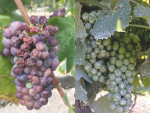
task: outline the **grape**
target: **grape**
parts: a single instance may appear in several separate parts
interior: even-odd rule
[[[116,51],[118,50],[119,46],[117,43],[114,43],[113,46],[113,50]]]
[[[46,47],[44,43],[43,42],[39,42],[36,44],[36,48],[42,52],[43,51],[45,51]]]
[[[119,88],[122,89],[124,89],[126,87],[126,83],[122,82],[119,83]]]
[[[28,79],[27,75],[25,74],[21,74],[23,75],[19,74],[19,76],[16,78],[18,78],[18,82],[22,83],[26,83]]]
[[[105,81],[105,77],[104,76],[100,76],[99,81],[101,83],[103,83]]]
[[[40,16],[39,21],[40,24],[43,25],[47,23],[47,18],[44,16]]]
[[[21,50],[25,52],[29,51],[31,48],[31,46],[25,43],[24,42],[21,46]]]
[[[116,110],[118,113],[122,113],[123,111],[123,107],[119,105],[117,105]]]
[[[58,45],[51,48],[54,49],[56,53],[59,51],[59,46]],[[50,56],[51,54],[49,50]]]
[[[43,88],[41,85],[33,85],[33,89],[37,92],[41,92]]]
[[[28,88],[32,88],[33,86],[31,82],[27,81],[26,84],[27,89]]]
[[[19,75],[23,73],[23,68],[19,67],[14,67],[13,69],[13,73],[17,75]]]
[[[121,67],[123,65],[123,61],[121,60],[117,60],[116,62],[116,66],[119,67]]]
[[[31,45],[32,43],[32,37],[28,36],[26,36],[22,38],[24,43]]]
[[[48,102],[48,98],[43,98],[42,96],[39,100],[39,103],[42,105],[46,105]]]
[[[3,55],[7,57],[11,56],[11,50],[5,47],[3,50]]]
[[[34,99],[36,99],[36,100],[40,98],[40,93],[36,93],[38,94],[34,95]]]
[[[11,39],[12,35],[11,34],[11,28],[5,28],[3,31],[3,36],[8,39]]]
[[[26,106],[26,107],[28,110],[32,110],[33,108],[34,107],[30,107]]]
[[[53,60],[54,59],[54,60],[58,58],[54,58],[52,59],[50,57],[44,60],[43,61],[43,65],[44,67],[48,67],[52,65],[52,62],[54,66],[55,65],[56,65],[58,62],[59,61],[55,61],[53,63]],[[56,64],[55,64],[55,63],[56,63]]]
[[[45,77],[41,77],[40,80],[40,85],[45,86],[46,86],[48,82],[46,81],[49,80]],[[49,76],[49,78],[50,78],[50,77]]]
[[[17,58],[15,62],[18,67],[25,67],[25,62],[23,58]]]
[[[12,39],[6,39],[4,42],[4,46],[9,49],[13,46],[10,44],[11,40]]]
[[[26,101],[22,99],[21,101],[20,99],[20,104],[24,106],[26,105]]]
[[[25,73],[28,74],[31,72],[31,67],[25,67],[24,70]]]
[[[33,100],[33,97],[29,95],[24,95],[23,98],[24,100],[29,101]]]
[[[33,15],[32,15],[30,19],[31,23],[34,25],[38,24],[38,17]]]
[[[39,108],[40,110],[41,106],[36,99],[33,106],[33,108],[38,110]]]
[[[122,78],[120,77],[116,77],[115,81],[117,81],[115,82],[119,84],[122,80]]]
[[[115,75],[117,76],[121,76],[122,74],[121,70],[120,69],[116,69],[114,72]]]
[[[41,52],[37,49],[33,49],[30,56],[32,57],[30,58],[37,59],[41,57]]]
[[[109,65],[108,69],[109,69],[110,72],[114,72],[116,68],[114,65]]]
[[[50,66],[53,68],[58,67],[59,63],[59,62],[58,58],[53,58],[52,60],[52,64]]]
[[[40,40],[39,36],[35,35],[33,37],[32,35],[32,40],[34,45],[36,46],[37,43],[41,41]]]
[[[31,107],[33,106],[35,101],[33,100],[31,101],[26,101],[26,106]]]
[[[25,65],[28,66],[34,66],[35,64],[35,60],[31,59],[33,58],[28,58],[27,60],[26,58]]]
[[[36,62],[36,64],[35,64],[37,67],[41,67],[43,62],[42,61],[41,59],[37,59]]]
[[[111,41],[111,39],[109,38],[104,40],[103,41],[104,46],[106,46],[110,45]]]
[[[102,63],[98,61],[94,63],[94,67],[97,69],[101,69],[102,65]]]
[[[54,10],[53,13],[52,17],[53,15],[53,17],[56,16],[57,18],[59,11],[58,10]]]
[[[118,86],[114,86],[114,90],[113,88],[114,93],[118,93],[120,89],[119,88]]]
[[[82,18],[84,21],[88,21],[89,19],[89,14],[88,13],[84,13],[82,16]]]
[[[90,30],[92,27],[91,23],[86,23],[85,26],[86,30]]]
[[[56,56],[56,52],[55,49],[51,49],[50,48],[49,53],[50,58],[54,58]]]
[[[126,37],[125,38],[124,36],[123,41],[125,44],[129,44],[131,42],[130,38]]]
[[[43,90],[40,94],[42,97],[47,98],[51,92],[48,91],[48,89],[43,89]]]
[[[29,91],[29,95],[34,96],[38,93],[32,88],[30,88]]]
[[[110,104],[110,108],[111,110],[115,110],[116,108],[116,103],[115,105],[112,101]]]
[[[92,77],[93,81],[98,81],[99,78],[97,77],[99,76],[93,75]]]
[[[43,76],[48,78],[49,77],[52,75],[52,71],[51,68],[48,68],[44,71]]]
[[[14,22],[10,23],[10,28],[11,28],[18,31],[22,32],[23,30],[23,26],[22,22],[18,21],[12,21]]]
[[[58,40],[52,36],[49,38],[48,39],[48,44],[53,47],[58,45]]]
[[[14,74],[12,70],[10,73],[13,78],[17,78],[18,75]]]
[[[110,100],[112,100],[113,96],[113,94],[112,93],[108,93],[107,95],[107,99]]]
[[[111,73],[113,74],[110,74],[110,78],[109,76],[110,80],[115,80],[116,78],[115,74]]]
[[[22,93],[17,91],[15,95],[17,97],[15,98],[22,99],[23,97]]]
[[[47,59],[49,56],[49,52],[47,51],[43,51],[41,54],[41,58],[43,59]]]
[[[22,89],[22,94],[25,95],[27,95],[29,93],[29,89],[25,87]]]
[[[121,95],[119,93],[115,93],[113,96],[113,100],[115,101],[119,101],[121,99]]]

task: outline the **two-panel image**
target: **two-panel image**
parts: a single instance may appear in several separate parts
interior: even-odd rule
[[[0,0],[0,113],[150,113],[150,0]]]

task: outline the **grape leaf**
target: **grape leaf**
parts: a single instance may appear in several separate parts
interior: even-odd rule
[[[82,80],[82,81],[81,80],[78,81],[78,80],[75,80],[75,88],[76,90],[75,90],[75,98],[76,100],[82,100],[83,102],[87,102],[87,99],[89,99],[87,98],[87,91],[83,87],[81,84],[84,84],[84,81]],[[81,82],[82,82],[82,83]]]
[[[150,85],[150,78],[148,78],[148,77],[144,79],[140,74],[141,81],[144,86],[148,88]]]
[[[91,104],[92,108],[93,106],[94,112],[95,113],[115,113],[109,108],[111,101],[112,100],[107,100],[107,95],[104,96],[100,98],[96,101]]]
[[[22,15],[19,14],[15,12],[10,12],[12,13],[8,13],[1,15],[0,13],[0,23],[4,26],[9,26],[9,24],[13,21],[19,21],[24,22],[24,20],[22,16]]]
[[[75,57],[76,61],[75,59],[75,64],[79,65],[83,65],[85,58],[85,53],[87,48],[85,44],[83,46],[83,42],[82,44],[81,39],[78,38],[75,42]]]
[[[137,90],[137,86],[140,87],[141,87],[138,76],[137,74],[134,78],[133,82],[131,83],[134,85],[134,89]]]
[[[146,53],[148,56],[148,57],[144,63],[143,62],[140,68],[140,72],[142,76],[144,79],[149,76],[150,76],[150,50],[149,48],[146,52]]]
[[[87,36],[85,28],[83,23],[80,18],[81,7],[83,7],[78,3],[76,3],[75,6],[75,13],[76,11],[75,16],[75,39],[79,38],[83,39],[82,40],[83,43],[85,41],[85,37]]]
[[[93,83],[91,79],[87,76],[86,72],[83,67],[83,66],[76,65],[75,68],[75,76],[76,80],[81,80],[79,79],[83,78],[87,81],[91,83]]]
[[[106,6],[110,9],[113,9],[115,6],[117,2],[117,0],[104,0],[100,2],[100,4]]]
[[[75,5],[75,1],[73,0],[68,0],[67,8],[67,12],[70,11],[71,12],[73,17],[75,17],[75,7],[74,9]]]
[[[93,34],[95,39],[102,39],[110,37],[114,32],[115,31],[120,31],[120,32],[125,30],[125,29],[129,24],[129,20],[130,22],[131,18],[129,14],[131,13],[131,7],[129,3],[130,0],[121,0],[117,2],[116,7],[115,5],[116,10],[114,10],[110,13],[106,14],[108,15],[100,16],[100,17],[96,22],[93,28]]]
[[[17,10],[18,8],[15,3],[14,0],[0,0],[1,7],[2,7],[4,8],[0,8],[0,14],[4,14],[5,11],[10,12]],[[24,4],[22,5],[27,5],[33,0],[21,0],[21,2]]]
[[[137,5],[134,10],[134,15],[137,17],[141,17],[147,20],[147,22],[149,25],[150,28],[150,15],[149,11],[150,13],[150,8],[148,7],[145,8],[143,5]]]
[[[55,35],[55,37],[58,41],[59,42],[58,44],[60,48],[59,52],[58,53],[59,61],[62,62],[65,58],[66,60],[66,65],[68,74],[73,67],[74,67],[75,63],[75,39],[74,41],[75,33],[75,27],[74,29],[75,25],[74,20],[72,17],[52,17],[52,19],[51,17],[47,23],[47,25],[49,25],[58,26],[59,30],[59,33]]]

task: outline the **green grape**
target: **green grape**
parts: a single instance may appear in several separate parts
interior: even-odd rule
[[[110,57],[110,53],[108,51],[106,54],[107,59],[108,58]]]
[[[130,44],[127,44],[126,46],[127,50],[131,51],[133,48],[134,47]]]
[[[115,75],[117,76],[121,76],[122,74],[121,70],[120,69],[116,69],[114,72]]]
[[[106,56],[107,51],[103,49],[104,50],[100,50],[100,53],[99,53],[101,57],[102,58]]]
[[[125,54],[126,52],[126,51],[125,47],[120,47],[118,52],[120,53],[118,54]]]
[[[92,27],[91,23],[86,23],[85,25],[85,29],[88,30],[90,30]]]
[[[94,36],[93,35],[93,29],[90,29],[90,35]]]
[[[108,93],[107,96],[107,97],[108,100],[112,100],[113,98],[113,94],[112,93]]]
[[[96,41],[92,41],[91,44],[92,48],[96,48],[97,46]]]
[[[132,100],[131,99],[127,99],[126,101],[126,105],[130,106],[132,102]]]
[[[134,79],[134,77],[131,77],[127,78],[128,83],[132,83]]]
[[[111,90],[112,86],[110,85],[107,86],[107,87],[109,91]]]
[[[140,41],[139,37],[136,35],[134,35],[133,40],[134,43],[138,43],[138,41]]]
[[[95,75],[92,76],[93,81],[96,81],[94,82],[98,81],[99,77]]]
[[[92,68],[92,67],[91,63],[87,63],[84,65],[84,69],[88,72],[90,72]]]
[[[123,112],[124,111],[125,112],[129,112],[127,111],[131,108],[129,106],[125,105],[124,108]]]
[[[110,82],[111,82],[109,78],[106,82],[107,87],[109,84],[111,87]]]
[[[114,92],[114,93],[118,93],[120,89],[118,88],[120,87],[116,86],[113,88]]]
[[[109,37],[108,39],[104,39],[103,41],[103,45],[106,46],[110,45],[111,41],[111,39]]]
[[[119,93],[115,93],[113,96],[113,100],[115,101],[119,101],[121,99],[121,95]]]
[[[123,54],[119,54],[118,57],[121,61],[122,60],[124,59],[124,55]]]
[[[131,77],[132,75],[132,71],[128,70],[125,72],[125,76],[127,77]]]
[[[115,81],[118,85],[122,80],[122,78],[120,77],[116,77]]]
[[[94,67],[97,69],[101,69],[102,65],[103,64],[99,61],[98,61],[94,63]]]
[[[99,45],[101,44],[101,40],[99,38],[97,41],[96,39],[96,44]]]
[[[84,13],[82,16],[82,18],[84,21],[88,21],[89,19],[89,14],[88,13]]]
[[[90,16],[96,16],[96,12],[94,11],[93,10],[90,14]]]
[[[108,67],[111,65],[110,62],[107,62],[106,65]]]
[[[96,20],[96,16],[90,16],[89,18],[89,22],[92,24],[94,24]]]
[[[132,76],[135,76],[136,74],[136,72],[134,71],[132,71]]]
[[[88,59],[90,59],[90,54],[86,54],[85,58]]]
[[[144,35],[143,40],[146,44],[147,43],[149,39],[150,38],[146,35]]]
[[[117,105],[116,110],[117,113],[122,113],[123,111],[123,106]]]
[[[131,39],[133,39],[134,35],[133,33],[129,33],[130,40]]]
[[[125,47],[125,44],[124,43],[120,43],[120,47]]]
[[[136,47],[136,51],[139,52],[141,51],[142,47],[140,43],[137,43]]]
[[[98,49],[100,48],[95,48],[94,51],[97,55],[98,54],[100,50]]]
[[[125,44],[129,44],[131,41],[129,37],[125,37],[124,36],[123,41]]]
[[[120,89],[119,92],[121,96],[127,95],[126,94],[126,89]]]
[[[112,49],[111,45],[108,45],[106,48],[106,50],[110,51]]]
[[[99,10],[96,14],[97,18],[98,17],[100,16],[100,12]]]
[[[124,38],[129,36],[128,35],[126,32],[123,36]]]
[[[115,81],[111,81],[111,86],[113,87],[117,85]]]
[[[91,53],[92,51],[92,47],[89,45],[88,44],[86,51],[86,53]]]
[[[111,57],[110,59],[110,63],[113,65],[117,64],[116,63],[117,59],[116,57]]]
[[[99,81],[100,83],[104,83],[105,81],[105,76],[101,75],[103,76],[100,76]]]
[[[96,59],[91,59],[88,61],[92,64],[94,64],[96,61]]]
[[[136,50],[133,49],[131,52],[132,55],[134,56],[136,54]]]
[[[110,72],[114,72],[116,68],[114,65],[109,65],[108,68]]]
[[[90,55],[91,58],[94,59],[98,56],[97,55],[96,53],[92,51]]]
[[[125,74],[121,74],[123,75],[121,76],[123,80],[126,80],[126,78]]]
[[[104,45],[102,44],[100,44],[99,47],[99,49],[104,49]]]
[[[134,65],[133,64],[129,64],[128,67],[129,70],[134,70]]]
[[[133,64],[135,63],[135,59],[132,55],[129,59],[130,63],[134,63]]]
[[[128,100],[129,99],[130,101],[131,97],[131,94],[130,93],[126,93],[126,95],[124,95],[124,98]]]
[[[110,104],[110,108],[111,110],[115,110],[116,108],[116,103],[115,105],[112,101]]]
[[[123,105],[121,106],[126,105],[126,99],[125,98],[121,98],[119,103],[121,104],[119,105]]]
[[[26,82],[26,87],[28,88],[32,88],[33,86],[33,84],[29,81]]]
[[[121,67],[123,65],[123,61],[121,60],[117,60],[116,62],[116,66],[119,67]]]
[[[118,38],[120,37],[120,35],[116,30],[113,35],[113,37]]]
[[[97,73],[98,78],[99,77],[103,74],[99,71]]]
[[[117,52],[116,54],[116,51],[111,51],[111,56],[116,56]]]
[[[129,64],[129,60],[128,59],[124,59],[123,61],[124,65],[128,65]]]
[[[126,52],[125,55],[126,58],[129,58],[131,56],[130,52]]]
[[[116,105],[119,105],[119,101],[114,101],[115,106]]]
[[[126,83],[124,82],[120,82],[119,84],[119,88],[122,89],[124,89],[126,87]]]
[[[91,42],[90,40],[86,40],[87,47],[88,46],[90,46]]]
[[[98,74],[97,73],[97,69],[93,68],[91,70],[91,74],[94,75]]]
[[[99,70],[103,73],[107,73],[107,67],[104,65],[101,66],[103,67]]]
[[[134,90],[134,86],[132,85],[127,85],[126,88],[127,92],[130,93]]]
[[[116,51],[118,50],[119,46],[117,43],[114,43],[113,46],[113,50]]]
[[[120,69],[122,72],[126,72],[127,68],[127,66],[123,65],[120,67]]]
[[[88,75],[91,79],[92,78],[92,74],[88,73]]]

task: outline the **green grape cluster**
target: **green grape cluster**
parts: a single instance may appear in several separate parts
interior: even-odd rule
[[[102,39],[95,40],[93,34],[92,36],[92,31],[93,25],[96,21],[98,17],[96,12],[92,11],[90,14],[86,13],[82,15],[82,17],[87,33],[89,33],[87,37],[86,38],[86,42],[87,48],[85,56],[84,69],[86,70],[87,74],[93,81],[98,82],[101,84],[105,84],[102,86],[106,86],[109,93],[107,96],[107,100],[111,100],[110,109],[117,113],[124,113],[128,111],[132,105],[133,103],[131,99],[131,94],[130,94],[134,89],[134,85],[133,87],[132,83],[136,74],[135,70],[136,62],[136,53],[140,51],[141,51],[142,48],[140,42],[139,44],[140,39],[138,36],[132,33],[122,33],[114,32],[114,33],[110,38],[101,40]],[[95,18],[93,21],[94,21],[94,23],[89,20],[91,16]]]

